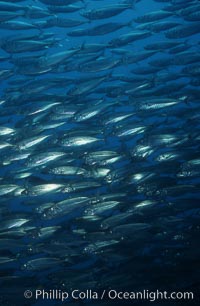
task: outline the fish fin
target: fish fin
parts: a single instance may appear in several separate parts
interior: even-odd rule
[[[129,21],[126,25],[127,25],[127,27],[133,28],[131,29],[135,29],[134,22],[134,20]]]
[[[182,96],[178,99],[183,102],[187,105],[189,105],[189,103],[190,101],[188,96]]]
[[[130,5],[130,8],[135,8],[135,0],[124,0],[122,1],[121,1],[118,3]]]

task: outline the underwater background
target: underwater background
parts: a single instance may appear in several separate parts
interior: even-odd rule
[[[91,0],[75,1],[71,0],[9,1],[0,1],[0,73],[1,87],[0,110],[0,251],[0,306],[47,305],[150,305],[199,305],[200,271],[199,249],[200,215],[199,201],[200,197],[200,104],[200,2],[196,0],[147,0],[131,1]],[[165,291],[169,292],[193,292],[193,299],[158,300],[140,299],[110,299],[107,293],[112,289],[121,292]],[[74,290],[97,292],[98,298],[67,298],[64,302],[58,297],[50,298],[52,292],[70,292]],[[49,298],[35,297],[35,290],[44,290],[49,294]],[[105,297],[101,300],[101,293],[106,290]],[[23,297],[27,289],[29,296]]]

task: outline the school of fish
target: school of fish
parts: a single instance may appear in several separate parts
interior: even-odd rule
[[[0,2],[0,75],[1,85],[0,108],[0,220],[0,304],[5,306],[40,305],[34,300],[25,300],[22,293],[27,289],[91,289],[96,291],[110,288],[132,290],[154,289],[185,290],[189,288],[199,291],[200,250],[199,245],[200,219],[200,104],[200,0],[121,0],[114,1],[82,0],[40,0],[36,1],[4,0]],[[74,301],[69,300],[66,305],[75,305]],[[60,305],[59,300],[50,305]],[[133,305],[143,305],[140,300]]]

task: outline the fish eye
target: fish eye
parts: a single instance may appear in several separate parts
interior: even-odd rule
[[[45,212],[42,216],[45,220],[48,216]]]
[[[21,268],[22,270],[26,270],[28,266],[26,263],[24,264],[23,264]]]
[[[24,195],[28,195],[29,193],[27,189],[24,189],[21,194]]]

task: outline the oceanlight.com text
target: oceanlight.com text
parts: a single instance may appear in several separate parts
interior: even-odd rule
[[[114,289],[98,291],[93,290],[89,289],[84,291],[77,289],[67,291],[55,289],[49,290],[40,289],[35,291],[29,290],[24,291],[24,296],[26,299],[47,300],[59,300],[63,302],[67,300],[104,300],[102,299],[111,300],[147,300],[151,302],[162,300],[194,300],[194,292],[180,292],[158,291],[160,290],[152,291],[148,290],[136,291],[119,291]]]

